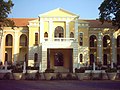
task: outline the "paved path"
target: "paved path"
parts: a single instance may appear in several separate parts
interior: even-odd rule
[[[0,90],[120,90],[120,81],[76,81],[78,80],[74,81],[68,81],[70,80],[66,81],[33,81],[17,80],[19,81],[11,80],[0,80]]]

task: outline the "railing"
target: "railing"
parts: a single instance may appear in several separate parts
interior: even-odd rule
[[[56,41],[63,42],[72,41],[76,41],[76,39],[74,38],[55,38],[51,39],[47,38],[44,38],[45,41]]]

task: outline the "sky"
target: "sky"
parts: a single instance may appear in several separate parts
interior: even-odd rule
[[[41,14],[57,8],[61,8],[65,10],[69,11],[80,16],[81,19],[95,19],[99,17],[99,12],[98,8],[103,1],[104,0],[12,0],[14,4],[14,5],[12,9],[12,13],[8,15],[10,16],[7,17],[14,18],[37,18],[39,14]]]

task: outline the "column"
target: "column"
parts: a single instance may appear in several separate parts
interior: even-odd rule
[[[41,44],[44,40],[44,21],[40,21],[40,40],[39,38],[40,42]]]
[[[53,27],[53,21],[49,21],[49,30],[48,37],[50,42],[52,39],[52,33],[53,29],[52,31]]]
[[[116,51],[117,53],[116,48],[116,42],[115,37],[113,32],[112,35],[110,36],[112,36],[111,40],[111,44],[112,48],[111,53],[112,57],[111,58],[111,63],[117,63],[117,57],[116,59],[117,55]]]
[[[78,41],[78,20],[76,20],[75,23],[75,33],[74,33],[76,41]]]
[[[98,40],[97,47],[97,51],[98,55],[97,58],[99,62],[103,63],[103,51],[102,38],[102,33],[100,31],[98,34]]]
[[[70,22],[66,21],[66,38],[70,38],[70,34],[69,27],[69,23]]]
[[[19,44],[20,38],[18,38],[18,32],[16,30],[14,33],[14,44],[13,51],[14,49],[13,56],[14,58],[13,61],[15,65],[17,60],[18,60],[19,48]]]
[[[3,34],[3,30],[0,30],[0,62],[2,62],[2,40]]]

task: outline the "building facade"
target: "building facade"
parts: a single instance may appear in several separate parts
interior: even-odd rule
[[[33,67],[39,67],[40,72],[44,72],[46,68],[52,68],[57,72],[74,72],[74,69],[83,66],[87,66],[91,65],[95,62],[97,66],[100,63],[105,66],[109,64],[115,64],[120,65],[120,30],[116,30],[115,27],[113,27],[111,23],[106,22],[103,24],[97,20],[81,20],[78,15],[75,14],[60,8],[59,8],[42,14],[40,14],[38,18],[11,18],[15,23],[15,27],[1,27],[3,28],[3,32],[1,40],[1,55],[0,53],[1,62],[5,63],[3,62],[7,61],[9,65],[10,64],[15,64],[22,61],[23,62],[27,62],[27,65]]]

